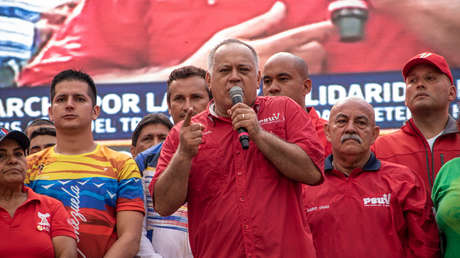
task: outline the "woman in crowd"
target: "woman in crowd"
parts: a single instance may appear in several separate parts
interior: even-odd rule
[[[77,257],[75,236],[73,228],[69,223],[69,215],[61,203],[53,198],[35,193],[29,188],[24,185],[27,165],[26,160],[26,152],[29,146],[29,140],[22,132],[14,131],[9,132],[5,129],[0,128],[0,243],[0,253],[2,257]]]

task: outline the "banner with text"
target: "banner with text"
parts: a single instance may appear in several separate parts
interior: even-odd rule
[[[405,84],[402,80],[400,72],[383,72],[381,73],[370,73],[323,75],[312,76],[313,86],[312,93],[306,96],[306,104],[315,108],[322,118],[328,119],[330,109],[338,100],[351,96],[363,98],[374,107],[377,123],[382,129],[399,128],[411,115],[404,103]],[[101,107],[101,114],[93,123],[93,132],[97,140],[129,139],[137,124],[145,114],[159,112],[167,114],[166,83],[139,83],[135,84],[98,84],[98,103]],[[38,118],[47,118],[50,103],[49,94],[49,87],[36,87],[32,88],[16,88],[0,89],[0,126],[9,129],[22,130],[29,121]],[[450,112],[454,117],[458,117],[459,107],[456,102],[452,102]],[[457,87],[457,96],[460,97],[460,78],[454,81]],[[460,69],[455,69],[453,74],[455,79],[460,77]]]

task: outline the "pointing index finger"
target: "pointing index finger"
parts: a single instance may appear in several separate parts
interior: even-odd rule
[[[186,115],[184,120],[183,127],[187,127],[190,126],[191,122],[192,112],[193,111],[192,108],[189,108],[187,111]]]

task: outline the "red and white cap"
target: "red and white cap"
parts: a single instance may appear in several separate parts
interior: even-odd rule
[[[453,84],[453,77],[450,69],[444,57],[430,52],[426,52],[419,54],[410,59],[404,66],[402,73],[405,80],[408,74],[414,66],[421,64],[427,64],[432,65],[436,67],[443,73],[447,75],[450,80],[451,84]]]

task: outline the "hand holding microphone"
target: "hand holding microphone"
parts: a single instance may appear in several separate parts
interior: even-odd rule
[[[249,136],[247,127],[252,123],[252,120],[255,114],[251,108],[244,104],[243,100],[244,98],[244,94],[241,87],[237,86],[233,86],[229,92],[232,102],[233,106],[231,110],[231,116],[234,128],[237,129],[238,133],[239,140],[243,149],[249,149]]]

